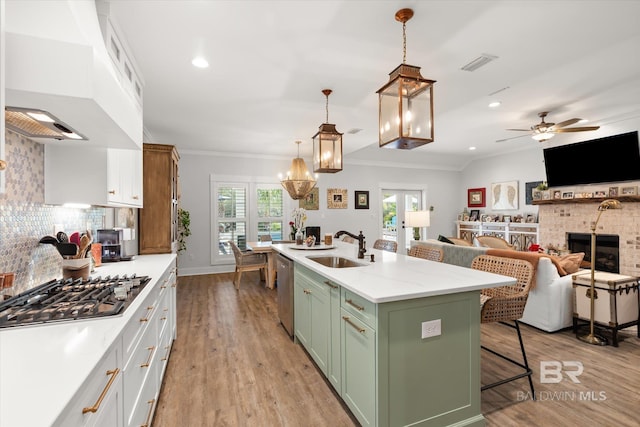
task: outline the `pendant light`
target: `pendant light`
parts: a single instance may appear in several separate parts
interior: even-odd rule
[[[335,124],[328,124],[328,98],[332,91],[331,89],[325,89],[321,91],[326,96],[326,122],[320,125],[319,130],[313,137],[313,169],[315,173],[334,173],[342,171],[342,134],[336,130]]]
[[[286,179],[282,179],[282,175],[280,175],[282,186],[294,200],[298,200],[307,196],[316,185],[316,181],[312,175],[308,171],[306,164],[299,154],[299,145],[303,141],[298,141],[294,142],[298,145],[298,156],[292,160],[291,168],[287,173]]]
[[[379,95],[379,146],[389,148],[412,149],[434,141],[433,112],[433,85],[436,81],[423,78],[420,73],[420,67],[406,64],[406,22],[413,17],[413,9],[402,9],[395,13],[395,19],[403,24],[403,63],[391,72],[389,80],[382,88],[377,91]]]

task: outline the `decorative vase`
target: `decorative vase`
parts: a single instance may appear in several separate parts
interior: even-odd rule
[[[296,245],[302,245],[303,243],[303,238],[304,240],[303,234],[301,230],[298,230],[295,234],[295,241]]]
[[[292,231],[290,234],[290,239],[291,241],[295,241],[295,235],[296,233]]]

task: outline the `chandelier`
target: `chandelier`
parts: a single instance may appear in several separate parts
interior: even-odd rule
[[[413,9],[402,9],[395,13],[395,19],[403,24],[403,63],[391,72],[389,80],[382,88],[377,91],[379,95],[379,147],[406,149],[412,149],[434,141],[433,112],[433,85],[436,81],[423,78],[420,73],[420,67],[406,64],[406,22],[413,17]]]
[[[299,154],[299,146],[303,141],[297,141],[295,142],[298,146],[298,156],[292,160],[291,168],[287,173],[286,179],[282,179],[282,175],[280,174],[281,183],[284,189],[288,192],[292,199],[296,200],[301,199],[308,195],[315,186],[317,182],[308,170],[306,164]]]
[[[313,169],[315,173],[335,173],[343,170],[342,161],[342,134],[336,130],[335,124],[328,124],[328,97],[333,91],[329,89],[325,89],[321,91],[326,96],[326,122],[320,125],[319,130],[313,137]]]

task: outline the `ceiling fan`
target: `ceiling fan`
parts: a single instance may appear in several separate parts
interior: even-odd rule
[[[600,126],[588,126],[567,128],[567,126],[577,123],[582,119],[574,118],[557,123],[545,122],[545,118],[549,112],[541,112],[537,114],[541,118],[541,122],[533,126],[529,129],[506,129],[510,131],[520,131],[529,132],[533,139],[542,142],[552,138],[557,133],[577,132],[598,130]],[[495,142],[501,142],[528,135],[521,135],[514,137],[498,140]]]

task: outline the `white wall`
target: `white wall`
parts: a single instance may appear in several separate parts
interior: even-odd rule
[[[308,220],[306,225],[320,225],[322,233],[343,230],[357,233],[362,230],[369,245],[380,236],[379,222],[380,185],[397,189],[424,189],[426,193],[426,207],[433,206],[434,210],[431,214],[431,225],[427,231],[429,237],[436,237],[440,234],[452,236],[455,232],[454,219],[463,206],[457,202],[457,194],[461,185],[459,172],[351,165],[346,163],[343,171],[335,174],[321,174],[317,185],[320,190],[320,210],[307,212]],[[233,266],[215,267],[211,265],[210,242],[211,231],[210,220],[210,174],[263,177],[273,177],[274,182],[279,182],[277,174],[288,170],[292,159],[272,159],[241,157],[233,157],[197,152],[180,152],[179,177],[181,192],[180,206],[190,212],[192,234],[187,241],[187,251],[179,256],[178,262],[180,275],[204,274],[223,271],[232,271]],[[348,192],[348,209],[327,209],[326,188],[346,188]],[[356,190],[370,192],[370,210],[354,209],[354,194]],[[287,197],[290,203],[286,209],[288,222],[290,211],[299,204]],[[310,159],[305,159],[307,166],[311,166]],[[254,239],[258,236],[248,236]]]

